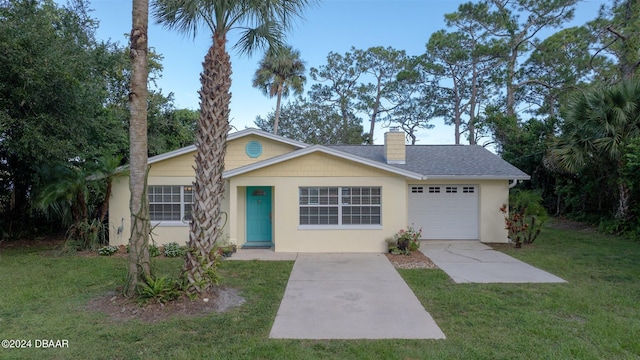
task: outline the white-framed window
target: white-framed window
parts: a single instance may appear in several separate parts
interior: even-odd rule
[[[412,186],[411,188],[411,192],[414,193],[422,193],[424,192],[424,188],[421,186]]]
[[[319,225],[335,226],[350,225],[381,225],[381,187],[299,187],[299,224],[303,226],[310,225],[314,226]]]
[[[150,185],[147,189],[148,195],[150,220],[161,222],[187,222],[191,220],[191,216],[193,200],[193,193],[192,186],[172,185]]]
[[[464,186],[463,189],[463,193],[474,193],[475,191],[475,187],[473,186]]]
[[[440,193],[440,187],[438,186],[429,186],[428,188],[428,192],[431,193]]]
[[[458,186],[447,186],[446,189],[446,193],[457,193],[458,188],[456,187]]]

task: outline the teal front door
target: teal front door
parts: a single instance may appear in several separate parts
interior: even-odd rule
[[[272,191],[271,187],[261,186],[255,187],[247,187],[246,201],[247,221],[246,237],[247,245],[254,245],[258,246],[271,244],[272,240]]]

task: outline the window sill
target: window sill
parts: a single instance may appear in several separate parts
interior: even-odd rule
[[[382,225],[299,225],[297,230],[379,230],[383,229]]]
[[[187,227],[189,226],[189,222],[173,221],[151,221],[151,227]]]

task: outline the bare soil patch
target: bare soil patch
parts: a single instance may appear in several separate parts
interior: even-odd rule
[[[122,322],[135,319],[147,323],[152,323],[168,319],[174,316],[199,316],[211,313],[216,313],[225,312],[244,303],[245,299],[239,295],[237,290],[233,288],[223,286],[215,288],[210,292],[194,300],[190,300],[186,295],[176,300],[165,303],[149,303],[145,305],[140,305],[135,301],[114,292],[110,292],[102,296],[90,300],[86,307],[88,311],[100,312],[109,316],[112,322]]]
[[[403,254],[398,255],[387,253],[386,256],[395,268],[404,269],[437,269],[437,266],[426,256],[420,251],[411,251],[408,256]]]

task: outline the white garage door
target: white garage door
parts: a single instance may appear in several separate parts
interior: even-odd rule
[[[478,207],[478,185],[409,185],[409,222],[417,229],[422,228],[422,239],[434,239],[457,240],[478,239],[479,220]]]

